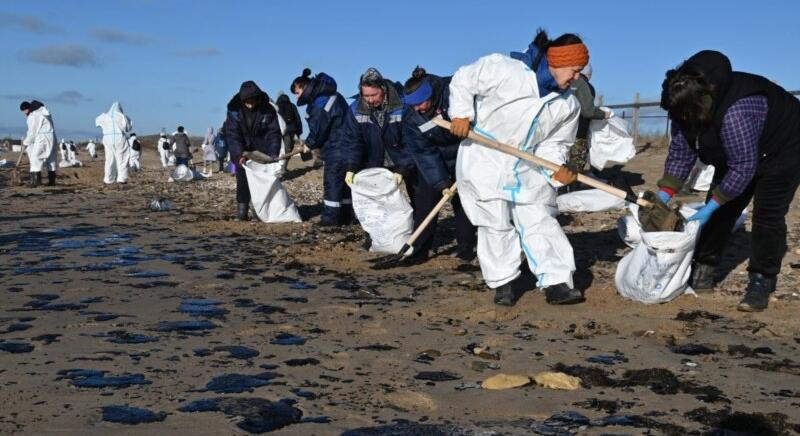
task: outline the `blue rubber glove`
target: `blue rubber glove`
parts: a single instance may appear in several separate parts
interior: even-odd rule
[[[672,198],[672,196],[668,193],[662,190],[659,190],[658,195],[659,199],[664,203],[667,204]]]
[[[701,227],[705,225],[713,214],[720,206],[720,205],[716,200],[712,198],[706,205],[697,212],[687,219],[687,221],[699,221]]]

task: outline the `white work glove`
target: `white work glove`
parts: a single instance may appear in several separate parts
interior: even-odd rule
[[[394,173],[393,175],[393,179],[397,185],[400,185],[402,183],[403,179],[402,175],[399,173]]]
[[[446,188],[442,190],[442,196],[445,197],[449,197],[451,198],[454,194],[454,193],[450,188]]]
[[[346,174],[345,179],[345,183],[349,186],[351,186],[354,182],[354,173],[350,171],[349,170]]]
[[[608,119],[611,118],[615,116],[615,114],[613,110],[609,108],[602,108],[602,110],[606,113],[606,117],[604,118]]]

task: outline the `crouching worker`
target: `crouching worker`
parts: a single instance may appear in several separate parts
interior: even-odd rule
[[[431,120],[439,116],[448,119],[450,77],[441,77],[427,74],[424,69],[417,67],[404,85],[405,102],[408,107],[403,116],[403,143],[412,155],[418,170],[412,182],[415,228],[419,227],[422,222],[441,199],[455,180],[455,164],[461,138],[454,136],[450,132],[435,125]],[[466,262],[472,261],[475,257],[476,229],[467,218],[457,194],[451,198],[454,211],[457,257]],[[411,261],[424,261],[432,248],[438,221],[435,217],[416,241]]]
[[[329,226],[347,225],[353,222],[353,210],[350,190],[345,181],[347,169],[347,158],[344,148],[345,140],[345,120],[348,115],[348,106],[343,96],[337,92],[337,84],[333,78],[322,72],[311,78],[311,71],[307,68],[293,81],[290,88],[296,97],[298,106],[306,106],[307,119],[309,131],[304,143],[312,150],[320,149],[324,163],[323,186],[323,207],[320,225]]]
[[[465,139],[458,150],[456,176],[462,204],[470,221],[478,227],[477,253],[483,276],[488,286],[496,290],[494,303],[513,306],[529,284],[520,271],[522,251],[549,304],[569,304],[583,301],[582,292],[573,288],[574,257],[572,248],[557,220],[556,188],[576,181],[578,169],[566,164],[555,173]],[[449,113],[452,120],[451,133],[462,138],[468,135],[472,122],[476,132],[558,164],[563,164],[575,139],[580,109],[576,99],[565,92],[589,60],[588,49],[576,35],[566,34],[551,42],[541,29],[527,51],[516,55],[519,60],[499,54],[490,55],[459,69],[451,79]]]
[[[713,290],[715,271],[736,221],[746,206],[753,200],[752,223],[752,251],[748,266],[749,282],[745,295],[738,308],[743,311],[761,311],[767,307],[770,294],[775,291],[777,278],[786,249],[786,214],[800,182],[800,102],[781,87],[760,76],[733,71],[729,59],[720,52],[706,50],[695,54],[676,69],[668,71],[662,86],[661,108],[667,110],[672,121],[672,137],[666,162],[664,176],[658,183],[662,201],[668,201],[683,185],[698,157],[703,163],[715,166],[715,172],[705,206],[688,219],[700,221],[702,229],[695,251],[691,279],[692,289],[700,292]]]
[[[237,219],[241,221],[248,220],[249,205],[251,200],[251,196],[245,171],[242,167],[247,160],[242,154],[246,151],[258,151],[276,159],[280,152],[282,140],[277,111],[270,103],[268,95],[253,81],[247,81],[242,84],[238,93],[232,97],[227,106],[227,117],[223,127],[224,133],[224,140],[230,154],[230,160],[236,164],[236,185]]]

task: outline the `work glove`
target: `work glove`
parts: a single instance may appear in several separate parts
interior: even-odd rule
[[[701,227],[705,225],[709,220],[713,214],[721,205],[713,198],[707,202],[705,206],[698,211],[687,219],[687,222],[692,221],[698,221]]]
[[[351,171],[347,171],[345,177],[345,183],[349,186],[351,186],[353,184],[354,180],[354,173]]]
[[[660,190],[658,193],[659,198],[663,203],[668,204],[671,199],[672,199],[672,195],[664,190]]]
[[[248,159],[243,156],[241,157],[240,157],[238,162],[240,166],[244,166]]]
[[[396,184],[396,185],[400,185],[402,183],[403,179],[403,178],[402,174],[398,173],[393,173],[393,179]]]
[[[577,173],[573,171],[566,165],[562,165],[557,172],[552,175],[552,179],[564,185],[569,185],[577,180]]]
[[[298,140],[298,141],[302,147],[302,151],[300,155],[301,156],[301,160],[305,162],[310,160],[313,159],[313,154],[311,150],[305,142],[301,140]]]
[[[451,122],[450,133],[455,136],[462,139],[467,137],[469,133],[470,129],[470,120],[467,118],[453,118]]]
[[[444,188],[442,191],[442,196],[444,197],[448,197],[448,195],[451,199],[452,197],[455,193],[449,188]]]
[[[614,111],[610,109],[603,109],[606,113],[606,114],[605,118],[608,119],[614,117],[615,115]]]

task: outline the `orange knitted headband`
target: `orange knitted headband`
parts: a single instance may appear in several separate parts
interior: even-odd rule
[[[577,66],[583,67],[589,63],[589,53],[587,47],[581,43],[562,46],[556,46],[548,48],[547,53],[547,58],[549,65],[554,68]]]

